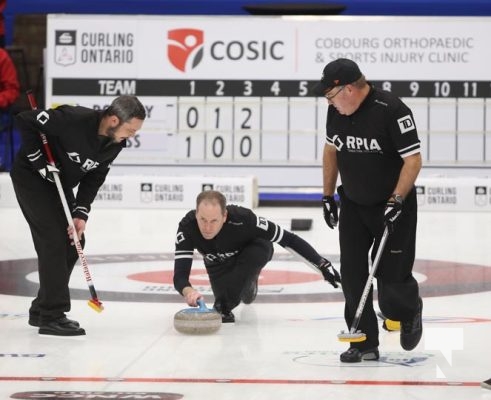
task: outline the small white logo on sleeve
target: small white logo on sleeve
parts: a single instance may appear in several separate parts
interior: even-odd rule
[[[262,217],[257,217],[257,227],[266,231],[268,230],[268,222],[266,218]]]
[[[405,116],[397,120],[401,133],[402,134],[415,129],[415,125],[410,114]]]
[[[75,152],[67,152],[67,155],[71,161],[80,164],[81,162],[79,153]]]
[[[49,114],[45,111],[41,111],[41,112],[37,114],[36,118],[39,123],[43,125],[47,123],[49,120]]]
[[[183,232],[178,232],[176,236],[176,238],[175,243],[178,244],[185,240],[185,238]]]

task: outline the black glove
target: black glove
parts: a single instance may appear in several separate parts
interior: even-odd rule
[[[338,288],[338,283],[341,283],[341,279],[340,275],[337,270],[335,270],[330,261],[324,258],[322,258],[319,264],[319,268],[325,280],[329,282],[334,288]]]
[[[324,217],[325,221],[328,226],[333,229],[337,226],[338,220],[338,211],[337,204],[333,196],[325,196],[322,198]]]
[[[53,183],[55,182],[55,180],[53,174],[55,173],[59,174],[60,170],[56,167],[50,164],[47,164],[46,166],[38,170],[38,171],[43,178],[44,179]]]
[[[403,200],[402,196],[394,194],[388,200],[385,208],[384,219],[385,226],[387,226],[389,233],[393,232],[396,221],[402,212],[403,204]]]

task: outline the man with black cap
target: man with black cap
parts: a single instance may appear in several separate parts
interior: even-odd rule
[[[338,222],[338,207],[335,197],[336,184],[339,172],[341,184],[337,189],[340,203],[339,228],[342,286],[345,297],[345,318],[348,328],[352,323],[369,273],[368,254],[372,246],[371,259],[375,256],[383,231],[387,226],[389,234],[376,274],[379,306],[383,314],[389,319],[401,322],[400,344],[404,350],[413,350],[418,344],[422,335],[422,301],[419,295],[419,286],[412,273],[415,256],[417,205],[414,183],[421,168],[420,143],[411,110],[394,94],[374,87],[367,81],[356,63],[340,57],[325,66],[321,80],[313,89],[316,94],[325,97],[329,103],[326,127],[326,142],[323,155],[324,218],[329,228],[334,229]],[[378,326],[371,291],[357,328],[366,334],[366,341],[350,343],[350,348],[340,355],[341,362],[359,362],[363,360],[379,360]]]

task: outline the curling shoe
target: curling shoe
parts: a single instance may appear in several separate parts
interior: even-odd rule
[[[405,321],[401,321],[401,326],[400,341],[401,347],[405,350],[409,351],[414,349],[418,344],[422,336],[422,313],[423,303],[421,298],[419,298],[418,311],[411,320]]]
[[[216,301],[213,308],[217,311],[217,312],[221,314],[222,319],[222,323],[233,323],[235,322],[235,318],[234,314],[226,309],[223,309],[221,303],[217,302]]]
[[[28,324],[31,326],[36,327],[40,327],[40,316],[38,315],[30,315],[29,317]],[[76,326],[77,327],[81,326],[80,325],[77,321],[70,319],[65,316],[56,319],[61,324],[72,324]]]
[[[377,361],[379,358],[379,352],[377,347],[369,349],[362,350],[355,348],[350,348],[344,352],[340,356],[340,361],[346,363],[355,363],[363,361],[361,360],[372,361]]]
[[[222,323],[234,323],[235,321],[235,317],[232,311],[222,311],[221,314],[222,319]]]
[[[76,324],[66,321],[71,321],[64,317],[60,317],[60,318],[46,322],[44,322],[40,325],[38,333],[41,335],[66,336],[79,336],[87,334],[84,329],[80,327],[78,323]]]
[[[258,276],[250,281],[248,287],[245,288],[242,294],[242,298],[241,299],[244,304],[251,304],[256,298],[258,290]]]

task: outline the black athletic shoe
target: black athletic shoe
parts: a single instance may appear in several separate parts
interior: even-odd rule
[[[482,388],[489,389],[491,390],[491,378],[487,380],[482,382],[481,383],[480,385]]]
[[[414,349],[418,344],[422,336],[422,313],[423,303],[421,298],[419,298],[418,310],[415,316],[411,320],[405,321],[401,321],[401,326],[400,341],[401,347],[405,350],[409,351]]]
[[[72,323],[66,322],[66,317],[61,317],[61,318],[51,321],[42,324],[39,328],[38,333],[42,335],[67,336],[80,336],[86,334],[85,330],[78,325]]]
[[[242,297],[241,299],[244,304],[251,304],[256,298],[258,290],[258,276],[250,281],[248,287],[247,287],[243,290]]]
[[[29,317],[28,324],[34,327],[40,327],[40,316],[38,315],[30,315]],[[80,325],[77,321],[73,320],[70,319],[65,316],[57,319],[57,321],[61,324],[72,324],[78,327],[80,327]]]
[[[221,313],[222,319],[222,323],[233,323],[235,322],[235,318],[234,314],[230,311],[231,312],[222,311]]]
[[[363,361],[361,360],[372,361],[377,361],[379,358],[379,353],[378,348],[374,348],[362,350],[355,348],[350,348],[346,351],[340,355],[340,361],[347,363],[355,363]]]
[[[217,312],[221,314],[222,319],[222,323],[233,323],[235,322],[235,318],[234,314],[230,311],[228,311],[228,306],[227,308],[223,308],[221,303],[216,301],[213,307]]]

